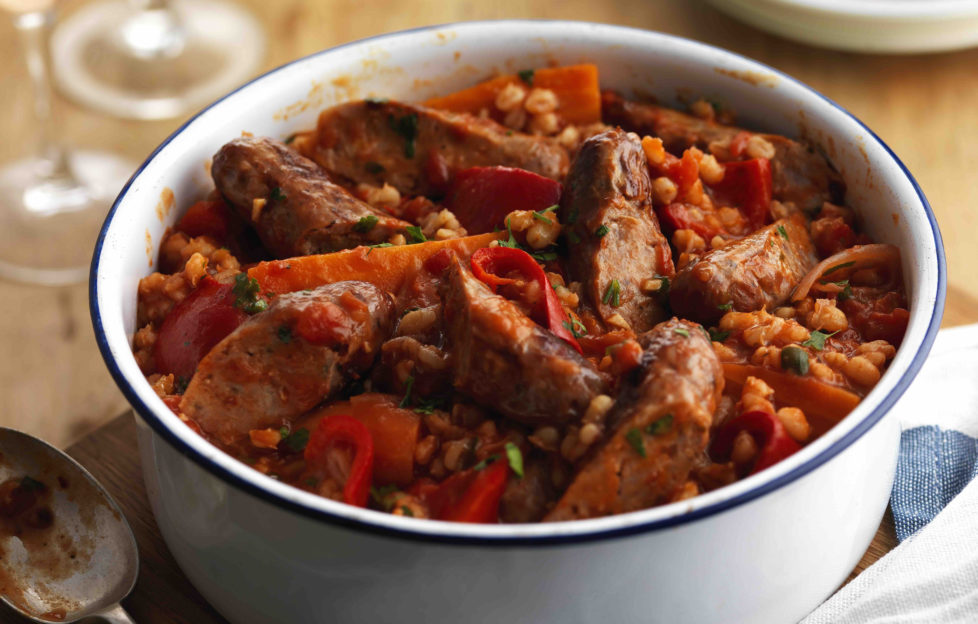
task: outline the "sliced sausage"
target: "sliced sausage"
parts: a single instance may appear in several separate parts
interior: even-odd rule
[[[395,315],[391,297],[368,282],[335,282],[309,291],[278,295],[267,310],[251,317],[212,349],[202,360],[181,401],[180,410],[200,426],[202,430],[219,443],[230,444],[246,436],[250,430],[284,425],[334,394],[348,382],[357,378],[372,365],[382,342],[390,335]]]
[[[500,500],[499,513],[500,521],[504,523],[519,523],[538,522],[554,504],[557,494],[552,483],[550,462],[541,455],[530,453],[524,460],[524,474],[522,478],[510,478]]]
[[[670,291],[670,301],[674,313],[707,324],[713,324],[729,309],[746,312],[758,310],[766,306],[769,311],[785,302],[799,282],[818,262],[808,231],[800,217],[777,221],[741,239],[709,252],[693,260],[677,273]]]
[[[638,338],[643,348],[640,365],[628,377],[609,418],[609,437],[584,459],[577,474],[553,510],[543,520],[554,521],[599,517],[647,508],[669,501],[686,481],[692,467],[706,449],[714,412],[724,386],[722,369],[709,340],[699,325],[673,318]]]
[[[443,305],[450,360],[454,374],[454,388],[514,420],[530,424],[562,423],[575,420],[583,416],[592,398],[604,391],[606,383],[592,365],[564,341],[537,324],[506,298],[495,294],[455,258],[449,266],[443,288]]]
[[[667,150],[675,154],[694,146],[707,151],[711,143],[729,144],[743,129],[698,118],[669,108],[626,100],[614,92],[603,92],[602,97],[602,115],[605,122],[619,125],[627,130],[661,138]],[[805,144],[775,134],[757,134],[772,144],[776,155],[771,159],[773,198],[782,201],[791,201],[804,210],[811,211],[816,210],[826,201],[841,202],[845,186],[839,174],[833,170],[824,157]]]
[[[345,103],[323,111],[320,115],[314,139],[309,146],[307,155],[329,171],[353,183],[390,184],[406,195],[443,196],[454,172],[476,166],[500,165],[525,169],[553,179],[561,179],[567,170],[568,158],[565,150],[555,140],[512,131],[490,120],[392,101],[365,100]]]
[[[643,283],[657,275],[671,277],[674,272],[668,241],[662,233],[651,203],[651,185],[646,158],[638,138],[619,129],[612,129],[590,138],[582,144],[568,174],[560,209],[560,220],[572,228],[567,268],[571,280],[580,282],[590,305],[607,324],[614,315],[619,315],[637,332],[646,331],[664,318],[665,312],[655,293],[645,294],[642,289]]]
[[[244,220],[251,222],[268,251],[280,258],[330,252],[353,247],[383,242],[411,225],[377,210],[354,197],[342,187],[332,182],[318,165],[274,139],[245,137],[233,140],[222,147],[214,157],[211,170],[216,187]]]

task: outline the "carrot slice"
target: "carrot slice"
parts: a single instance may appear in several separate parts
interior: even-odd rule
[[[723,367],[726,380],[741,387],[749,376],[761,379],[775,391],[775,399],[779,403],[800,408],[805,414],[813,431],[813,439],[823,434],[836,424],[858,405],[860,397],[842,388],[821,382],[812,378],[781,372],[758,366],[732,363],[724,363]]]
[[[397,292],[406,280],[430,257],[445,249],[452,250],[464,258],[468,258],[476,250],[488,246],[494,240],[503,237],[505,233],[487,233],[479,235],[441,241],[433,241],[411,245],[375,248],[363,247],[326,254],[306,256],[258,263],[248,271],[248,276],[257,280],[263,292],[284,293],[314,288],[325,284],[347,280],[367,281],[388,292]]]
[[[598,122],[601,118],[601,101],[597,67],[593,63],[561,67],[536,69],[532,74],[532,87],[552,90],[557,96],[559,104],[556,112],[566,122],[574,124],[585,124]],[[466,113],[477,114],[483,109],[491,111],[497,94],[509,84],[527,84],[517,75],[504,75],[478,84],[470,88],[441,97],[431,98],[423,104],[428,107]]]

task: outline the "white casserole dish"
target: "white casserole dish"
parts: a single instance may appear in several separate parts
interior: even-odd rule
[[[771,68],[707,45],[648,31],[576,22],[501,21],[432,27],[353,42],[288,64],[238,89],[191,119],[155,151],[124,188],[107,219],[94,254],[90,286],[93,324],[106,364],[138,415],[140,451],[148,495],[164,538],[186,575],[226,618],[236,623],[294,622],[635,621],[672,622],[785,622],[797,620],[834,591],[860,558],[873,537],[889,498],[898,447],[899,424],[887,414],[919,369],[933,341],[944,308],[945,270],[939,230],[922,192],[899,160],[870,130],[830,100]],[[344,100],[371,95],[417,100],[467,86],[497,71],[585,61],[599,64],[602,86],[631,94],[653,94],[671,105],[688,96],[718,98],[738,112],[741,125],[811,139],[824,149],[848,183],[848,202],[860,212],[872,237],[901,247],[912,315],[903,345],[877,387],[842,423],[797,454],[757,475],[692,500],[614,517],[566,523],[515,525],[465,525],[399,517],[336,503],[271,480],[211,446],[182,423],[151,390],[132,356],[137,280],[152,271],[160,237],[186,207],[213,187],[205,167],[214,151],[243,131],[280,138],[313,126],[319,109]],[[167,190],[174,192],[176,209],[167,209]]]

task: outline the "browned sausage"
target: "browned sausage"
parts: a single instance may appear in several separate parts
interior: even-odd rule
[[[211,171],[216,187],[241,216],[254,226],[267,249],[277,257],[282,258],[328,252],[382,242],[411,225],[374,209],[331,181],[318,165],[272,138],[238,138],[224,145],[214,157]]]
[[[379,186],[387,182],[406,195],[443,195],[454,172],[471,167],[496,165],[522,168],[553,179],[561,179],[567,170],[568,160],[566,152],[555,140],[512,131],[490,120],[392,101],[365,100],[342,104],[321,112],[313,141],[309,143],[307,155],[329,171],[355,183],[367,183]]]
[[[348,382],[358,377],[372,365],[382,342],[391,333],[394,317],[394,307],[390,296],[369,283],[348,281],[329,284],[310,291],[278,295],[266,311],[254,315],[218,344],[202,360],[181,401],[180,410],[219,443],[230,444],[246,436],[250,430],[284,425],[334,394]],[[311,343],[306,337],[305,322],[320,312],[329,320],[330,333],[322,334]]]
[[[604,391],[606,384],[590,363],[564,341],[538,325],[509,300],[495,294],[455,258],[449,266],[443,288],[443,308],[455,388],[479,402],[514,420],[530,424],[561,423],[572,421],[583,416],[592,398]]]
[[[670,291],[670,301],[674,313],[707,324],[715,323],[723,315],[729,303],[730,309],[746,312],[758,310],[766,306],[770,310],[786,301],[798,283],[818,261],[808,232],[801,217],[777,221],[743,238],[711,251],[692,261],[677,273]]]
[[[623,388],[609,419],[610,437],[585,458],[578,473],[553,510],[543,520],[554,521],[599,517],[647,508],[669,501],[686,481],[695,461],[706,449],[714,412],[724,386],[722,369],[709,340],[701,327],[690,322],[673,319],[638,337],[643,349],[640,365]]]
[[[614,92],[603,92],[602,97],[602,115],[605,122],[619,125],[627,130],[661,138],[667,150],[677,155],[693,145],[707,151],[711,143],[729,143],[743,129],[701,119],[669,108],[626,100]],[[793,202],[803,210],[816,211],[826,201],[840,203],[844,194],[845,186],[839,174],[833,170],[824,157],[805,144],[775,134],[758,134],[774,146],[775,156],[771,159],[773,194],[774,199]]]
[[[668,242],[662,233],[651,203],[651,186],[646,159],[638,138],[619,129],[613,129],[591,137],[582,144],[566,180],[560,211],[560,219],[572,228],[567,268],[571,280],[580,282],[591,306],[606,323],[617,313],[637,332],[646,331],[664,318],[665,312],[655,294],[644,294],[641,284],[657,275],[671,277],[674,271]]]

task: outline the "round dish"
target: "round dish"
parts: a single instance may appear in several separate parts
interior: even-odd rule
[[[425,622],[466,620],[474,613],[524,620],[565,618],[571,621],[653,619],[664,621],[795,621],[835,589],[865,550],[884,511],[894,473],[899,427],[887,413],[920,368],[936,333],[943,309],[945,269],[939,231],[923,194],[903,165],[873,133],[837,105],[790,78],[760,64],[712,47],[657,33],[587,23],[508,21],[434,27],[376,37],[325,51],[279,68],[226,96],[185,124],[151,155],[122,192],[103,227],[92,262],[91,303],[96,336],[109,369],[139,416],[141,453],[148,494],[165,540],[190,580],[232,622],[382,619]],[[688,95],[719,97],[739,112],[744,125],[795,136],[802,134],[825,149],[849,185],[848,203],[861,212],[867,231],[877,240],[899,245],[911,303],[911,318],[903,345],[879,384],[845,420],[807,448],[765,472],[691,500],[624,515],[569,523],[473,526],[396,517],[325,500],[263,476],[216,449],[185,426],[154,393],[137,367],[129,343],[135,324],[136,282],[151,270],[156,245],[181,210],[209,189],[208,160],[218,146],[242,132],[281,137],[313,125],[319,109],[341,101],[376,94],[418,100],[469,85],[493,72],[585,60],[599,64],[602,85],[629,93],[644,90],[671,104]]]
[[[873,0],[710,0],[712,5],[732,16],[756,27],[803,43],[840,50],[868,53],[897,53],[906,54],[951,51],[978,45],[978,3],[973,0],[956,0],[880,2]]]

